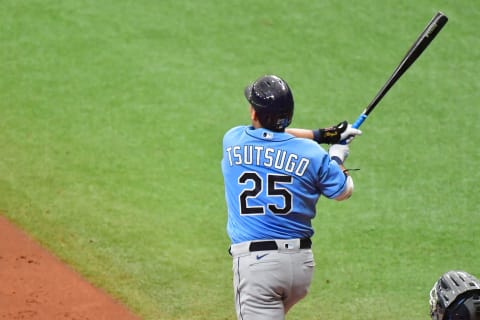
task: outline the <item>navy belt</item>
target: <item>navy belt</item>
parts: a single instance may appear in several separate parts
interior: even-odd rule
[[[276,242],[272,240],[268,240],[264,241],[252,241],[249,246],[249,251],[252,252],[259,251],[278,250],[278,246]],[[309,249],[311,248],[312,242],[310,238],[302,238],[304,239],[300,239],[300,249]]]

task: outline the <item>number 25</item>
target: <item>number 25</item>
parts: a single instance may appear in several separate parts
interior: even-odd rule
[[[272,203],[267,204],[268,209],[274,214],[283,215],[289,214],[292,208],[293,197],[290,191],[286,188],[281,186],[283,184],[292,184],[292,177],[287,175],[275,175],[271,174],[267,176],[267,197],[273,197],[275,196],[283,198],[283,207],[278,207]],[[264,187],[262,178],[255,172],[245,172],[240,176],[238,180],[240,184],[245,184],[249,181],[253,182],[253,187],[244,189],[240,195],[240,212],[242,215],[251,214],[265,214],[265,206],[249,206],[247,202],[251,198],[256,198],[263,191]]]

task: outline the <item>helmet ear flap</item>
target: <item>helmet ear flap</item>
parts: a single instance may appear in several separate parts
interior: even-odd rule
[[[469,293],[463,295],[452,305],[445,311],[444,319],[455,320],[480,320],[480,298],[479,293]]]
[[[287,127],[290,125],[292,116],[289,114],[283,114],[279,115],[268,113],[257,113],[258,117],[259,120],[263,127],[264,127],[273,131],[282,131]]]

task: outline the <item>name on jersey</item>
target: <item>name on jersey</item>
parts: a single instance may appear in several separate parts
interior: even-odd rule
[[[267,148],[263,146],[243,145],[245,146],[231,146],[226,148],[226,152],[228,156],[229,166],[240,165],[253,165],[274,168],[279,170],[283,170],[288,173],[292,173],[298,176],[303,176],[308,167],[310,160],[307,158],[301,157],[294,153],[290,153],[285,150],[272,148]]]

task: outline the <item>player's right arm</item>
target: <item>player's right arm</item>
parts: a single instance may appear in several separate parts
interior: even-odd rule
[[[339,195],[334,198],[335,200],[340,201],[348,199],[352,194],[354,189],[354,185],[353,180],[348,171],[344,166],[344,162],[349,154],[349,144],[342,145],[344,144],[333,144],[329,149],[329,155],[331,160],[337,163],[339,167],[342,171],[345,176],[345,186],[343,191]]]
[[[342,201],[348,199],[352,194],[354,189],[354,185],[352,177],[349,174],[347,169],[342,165],[340,167],[344,173],[346,177],[346,182],[345,184],[346,186],[344,190],[340,195],[335,198],[334,199],[338,201]]]

